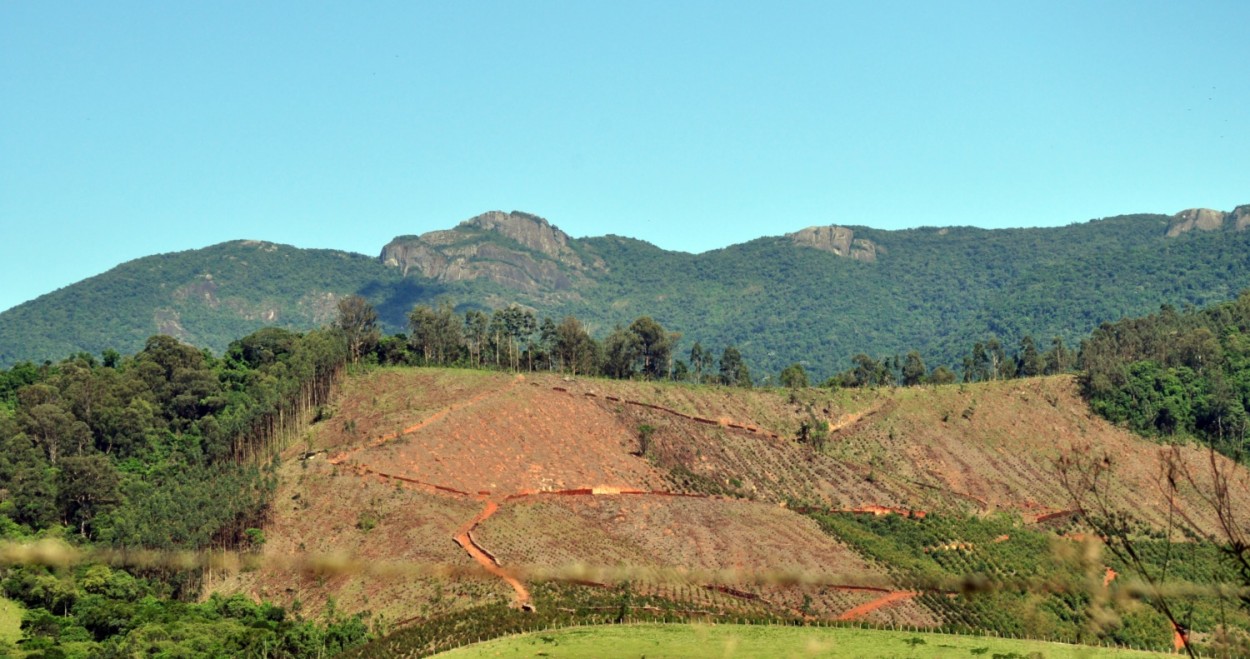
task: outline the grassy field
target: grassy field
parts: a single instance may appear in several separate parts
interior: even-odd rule
[[[446,659],[546,657],[558,659],[617,657],[770,659],[776,657],[865,657],[888,658],[1006,657],[1058,659],[1071,658],[1088,659],[1154,657],[1169,656],[1159,653],[1107,649],[1047,642],[847,628],[821,628],[729,625],[640,625],[586,627],[520,635],[481,643],[437,655]]]
[[[22,609],[18,603],[0,596],[0,648],[3,648],[4,644],[15,644],[21,637],[20,627],[22,615]]]

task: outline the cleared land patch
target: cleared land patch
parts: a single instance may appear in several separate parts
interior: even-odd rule
[[[732,616],[813,620],[848,619],[926,627],[989,619],[988,614],[963,618],[947,593],[903,585],[907,570],[893,561],[918,548],[905,546],[874,556],[851,536],[835,538],[805,513],[937,516],[956,522],[1007,513],[1008,525],[977,545],[1011,548],[1020,522],[1072,531],[1067,493],[1058,483],[1055,461],[1063,451],[1112,454],[1115,507],[1157,525],[1172,504],[1192,526],[1210,525],[1194,489],[1169,503],[1163,495],[1160,453],[1164,449],[1091,417],[1068,377],[877,391],[756,390],[435,369],[378,369],[348,379],[335,403],[281,468],[281,487],[263,551],[270,557],[344,553],[368,560],[398,561],[468,570],[481,565],[490,573],[477,578],[384,579],[366,575],[314,575],[271,569],[235,576],[213,587],[268,598],[315,614],[330,596],[345,611],[371,610],[400,627],[481,606],[520,607],[530,603],[524,571],[577,565],[633,568],[629,583],[573,579],[594,603],[561,611],[573,615],[613,616],[621,598],[641,597],[656,615],[724,620]],[[818,587],[759,583],[749,577],[776,570],[849,576],[846,583]],[[647,570],[674,568],[739,571],[740,582],[648,579]],[[957,533],[935,540],[957,566],[976,558],[967,539]],[[827,420],[831,429],[824,443],[798,440],[801,426]],[[1207,456],[1196,449],[1179,449],[1198,475]],[[1232,483],[1239,501],[1250,506],[1243,470]],[[541,606],[566,606],[557,588]]]
[[[777,506],[748,501],[624,494],[615,496],[577,496],[539,495],[509,502],[477,529],[476,536],[505,565],[523,565],[538,569],[580,565],[618,567],[638,570],[638,588],[675,599],[690,598],[692,589],[702,588],[758,605],[771,606],[798,616],[831,617],[895,591],[890,576],[820,530],[812,520]],[[712,584],[691,583],[678,585],[647,582],[647,569],[737,571],[747,575],[767,570],[799,574],[844,575],[844,587],[760,585],[748,579],[740,583]],[[938,624],[934,615],[919,615],[910,624]]]
[[[475,562],[452,541],[457,529],[481,509],[481,503],[469,498],[439,495],[420,487],[372,476],[362,477],[347,469],[328,464],[324,459],[284,463],[272,521],[265,529],[266,541],[261,553],[266,560],[309,555],[349,555],[365,561],[393,561],[471,569]],[[333,574],[322,577],[291,569],[243,572],[214,587],[231,592],[240,592],[289,606],[298,599],[306,613],[316,615],[332,596],[339,610],[354,611],[368,610],[393,622],[470,606],[487,601],[508,601],[512,592],[503,582],[492,579],[449,580],[435,577],[391,578],[363,574]]]

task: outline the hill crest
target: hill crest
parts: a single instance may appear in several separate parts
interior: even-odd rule
[[[599,338],[643,315],[682,335],[682,355],[697,341],[718,352],[731,344],[739,349],[755,374],[773,374],[798,361],[818,380],[845,368],[859,352],[880,359],[917,349],[929,366],[957,366],[974,343],[994,338],[1012,348],[1027,334],[1043,345],[1058,336],[1071,346],[1100,323],[1151,312],[1163,304],[1201,306],[1230,299],[1250,285],[1250,232],[1234,230],[1250,224],[1250,205],[1232,211],[1123,216],[1052,228],[992,230],[954,227],[883,231],[860,226],[814,227],[699,254],[668,251],[639,240],[617,237],[574,238],[536,214],[494,211],[471,218],[451,229],[395,238],[375,257],[324,250],[307,250],[256,241],[234,241],[202,249],[143,258],[0,313],[0,367],[24,360],[56,360],[80,351],[136,351],[151,334],[164,332],[219,352],[232,340],[268,324],[303,330],[328,322],[336,300],[359,293],[375,305],[387,333],[407,332],[407,315],[413,306],[451,298],[459,312],[519,305],[556,320],[574,314]]]
[[[403,276],[416,275],[438,281],[469,281],[482,279],[523,293],[556,297],[586,283],[588,271],[601,271],[605,268],[601,259],[583,259],[568,235],[542,218],[528,213],[491,211],[462,222],[453,229],[428,232],[419,236],[400,236],[384,246],[379,259],[386,267],[399,269]]]
[[[1219,231],[1229,231],[1240,232],[1250,226],[1250,205],[1242,205],[1229,212],[1203,208],[1187,209],[1176,214],[1170,219],[1166,235],[1171,238],[1190,231],[1200,231],[1204,232]]]

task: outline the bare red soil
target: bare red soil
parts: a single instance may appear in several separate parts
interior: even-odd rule
[[[287,462],[265,553],[350,552],[358,556],[456,566],[479,565],[496,578],[489,581],[418,579],[397,583],[373,577],[296,575],[276,572],[241,576],[220,588],[303,602],[314,612],[320,595],[333,595],[342,609],[384,611],[396,620],[507,596],[518,606],[530,605],[528,592],[507,566],[558,567],[573,564],[651,568],[679,567],[756,572],[780,569],[849,575],[843,586],[822,588],[719,584],[706,595],[794,611],[802,607],[821,616],[903,621],[923,625],[940,623],[909,591],[895,590],[883,568],[864,561],[783,503],[797,501],[821,509],[920,517],[930,512],[985,513],[1007,509],[1034,523],[1057,524],[1072,516],[1071,501],[1056,475],[1055,460],[1065,451],[1114,455],[1114,502],[1151,524],[1167,519],[1170,508],[1199,529],[1214,522],[1200,499],[1205,453],[1181,448],[1179,458],[1197,474],[1189,491],[1170,501],[1163,496],[1160,448],[1091,417],[1068,378],[1035,379],[973,386],[869,392],[779,392],[497,374],[437,369],[381,369],[346,382],[332,418],[313,427],[307,448],[330,449],[332,458]],[[823,451],[795,440],[799,423],[813,413],[832,422],[828,445]],[[1241,470],[1230,485],[1250,508],[1250,489]],[[644,457],[640,428],[651,427]]]
[[[872,601],[856,607],[845,612],[838,616],[837,619],[843,621],[853,620],[862,618],[874,611],[890,605],[916,597],[919,593],[911,591],[898,591],[892,592]]]
[[[469,555],[489,572],[502,579],[512,588],[515,593],[517,605],[522,608],[533,609],[531,597],[528,591],[516,577],[501,568],[497,559],[474,540],[472,533],[475,527],[484,522],[500,508],[495,501],[487,501],[483,510],[476,516],[459,529],[454,539]]]

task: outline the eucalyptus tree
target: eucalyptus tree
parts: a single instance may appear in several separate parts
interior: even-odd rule
[[[351,295],[340,300],[337,306],[338,314],[334,326],[342,331],[346,338],[349,352],[352,363],[358,363],[364,353],[372,351],[376,346],[380,337],[380,331],[378,325],[378,315],[372,305],[359,295]]]

